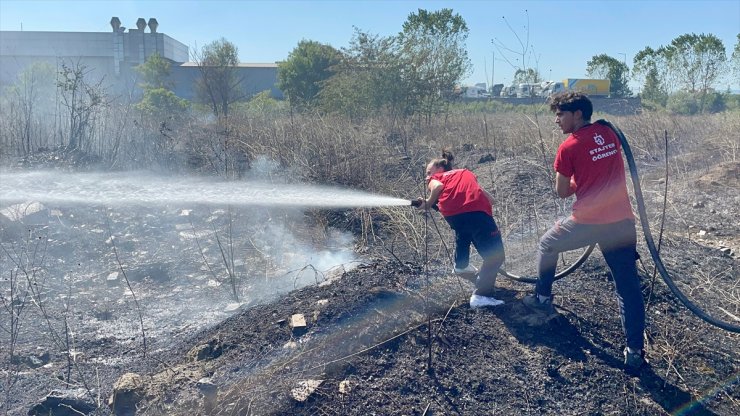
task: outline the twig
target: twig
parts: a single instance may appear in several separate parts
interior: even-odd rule
[[[143,357],[146,357],[147,346],[145,329],[142,312],[134,291],[118,255],[117,248],[113,237],[109,220],[106,215],[106,220],[109,236],[116,261],[122,274],[128,288],[131,294],[136,307],[138,318],[139,318],[142,336],[143,348]]]
[[[657,248],[657,252],[660,253],[662,244],[667,206],[668,182],[669,176],[668,171],[669,167],[668,162],[668,143],[667,130],[664,130],[664,137],[665,143],[664,147],[665,171],[664,181],[663,204],[661,215],[661,220]],[[654,290],[657,279],[657,265],[654,265],[653,269],[650,289],[648,299],[646,306],[646,313],[649,311]]]

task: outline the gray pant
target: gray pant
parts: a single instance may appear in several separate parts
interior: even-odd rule
[[[451,228],[456,232],[455,267],[464,268],[469,265],[470,249],[471,242],[483,259],[483,263],[477,277],[475,294],[488,297],[493,297],[495,293],[495,287],[496,277],[505,259],[505,252],[500,232],[493,218],[485,212],[476,211],[445,217]]]
[[[535,289],[537,294],[544,296],[551,296],[557,262],[559,253],[598,243],[599,247],[612,273],[619,305],[621,322],[625,333],[627,346],[634,349],[642,349],[644,344],[643,335],[645,324],[645,311],[636,264],[637,255],[635,222],[631,219],[608,224],[578,224],[571,217],[558,222],[540,238],[538,257],[538,268],[539,278]]]

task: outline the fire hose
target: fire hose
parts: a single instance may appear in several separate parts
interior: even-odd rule
[[[740,333],[740,326],[728,323],[711,316],[685,296],[676,285],[664,265],[655,244],[650,228],[637,170],[632,152],[628,142],[622,131],[610,122],[606,120],[600,119],[596,123],[606,126],[612,130],[618,137],[627,161],[637,204],[640,221],[645,239],[652,259],[660,275],[675,297],[694,314],[709,324],[731,332]],[[564,270],[555,275],[556,280],[563,278],[574,271],[585,262],[595,247],[595,243],[586,247],[578,259]],[[538,279],[519,276],[508,272],[502,268],[499,272],[502,276],[524,283],[536,283]],[[421,201],[411,201],[412,206],[420,207]],[[434,209],[438,210],[435,204]]]
[[[731,324],[712,317],[686,297],[676,285],[663,264],[658,251],[656,247],[651,233],[637,170],[632,152],[627,140],[621,130],[610,122],[606,120],[597,120],[596,123],[607,126],[615,132],[619,139],[627,161],[630,173],[638,208],[639,217],[646,243],[650,252],[653,261],[662,278],[673,294],[678,300],[692,312],[707,323],[728,331],[737,333],[740,332],[740,326]]]

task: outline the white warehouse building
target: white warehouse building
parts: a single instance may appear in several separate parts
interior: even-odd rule
[[[93,81],[102,80],[110,92],[128,95],[137,91],[138,74],[134,71],[134,67],[146,61],[149,56],[158,54],[171,62],[171,73],[175,93],[183,98],[194,99],[193,82],[197,75],[198,67],[189,61],[189,50],[187,46],[166,34],[157,32],[159,22],[154,18],[137,20],[135,28],[125,29],[117,16],[110,20],[112,32],[51,32],[29,31],[0,31],[0,88],[16,82],[20,73],[36,62],[46,62],[54,67],[84,65]],[[249,95],[269,89],[274,97],[282,97],[282,93],[275,87],[277,76],[277,63],[262,64],[239,64],[238,72],[246,81],[246,91]]]

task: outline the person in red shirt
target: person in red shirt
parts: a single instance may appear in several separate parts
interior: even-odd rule
[[[505,259],[505,254],[501,235],[492,215],[493,197],[479,185],[476,176],[468,169],[453,169],[454,155],[444,150],[442,158],[430,161],[426,170],[429,192],[428,198],[419,198],[417,206],[421,209],[428,209],[437,206],[439,211],[454,231],[456,236],[455,263],[454,271],[458,274],[475,276],[477,270],[469,263],[471,242],[483,259],[483,263],[475,281],[476,288],[470,299],[470,308],[501,305],[505,302],[494,297],[496,277]]]
[[[597,243],[612,273],[620,310],[620,315],[626,339],[625,358],[625,368],[629,374],[637,374],[645,363],[643,349],[643,335],[645,324],[645,311],[636,264],[637,257],[635,220],[628,195],[619,138],[608,126],[597,123],[590,124],[593,108],[590,98],[579,92],[564,92],[550,98],[550,108],[556,115],[555,121],[564,133],[570,135],[559,145],[554,164],[556,175],[555,188],[559,197],[566,198],[574,194],[576,198],[571,216],[558,222],[540,238],[538,253],[538,279],[534,293],[525,297],[523,303],[531,308],[548,313],[555,313],[552,304],[552,290],[557,260],[560,253]]]

